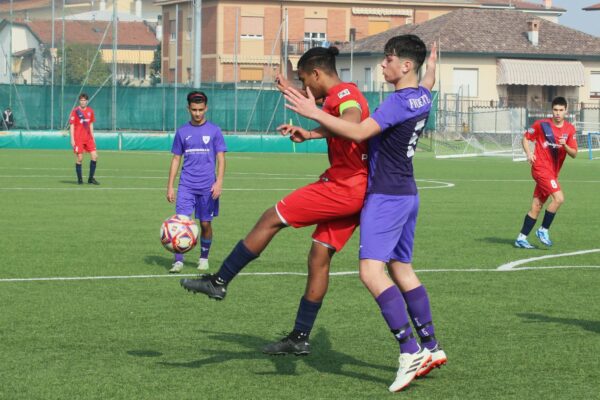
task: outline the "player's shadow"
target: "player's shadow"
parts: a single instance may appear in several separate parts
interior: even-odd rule
[[[62,184],[66,184],[78,186],[78,182],[75,180],[62,180],[58,182]],[[88,186],[90,186],[89,184]]]
[[[600,334],[600,321],[588,320],[577,319],[569,318],[553,317],[541,314],[533,313],[517,313],[516,315],[524,319],[526,323],[556,323],[563,324],[571,326],[578,326],[588,331],[598,334]]]
[[[268,360],[274,365],[274,371],[255,373],[259,375],[296,375],[297,363],[302,362],[321,373],[335,374],[388,385],[396,372],[395,367],[372,364],[332,349],[331,342],[326,330],[320,329],[311,339],[311,355],[300,357],[290,355],[284,356],[270,356],[262,353],[261,349],[270,342],[260,337],[240,333],[236,333],[201,331],[202,334],[207,336],[212,340],[233,344],[237,346],[241,345],[249,350],[245,351],[229,351],[225,348],[203,350],[208,356],[204,358],[187,362],[161,362],[157,364],[169,367],[196,368],[237,360]],[[355,367],[370,368],[379,372],[374,375],[351,371]]]
[[[173,264],[173,258],[171,257],[160,256],[154,255],[149,255],[144,257],[144,260],[145,264],[150,266],[163,268],[165,270],[169,270],[171,267],[172,262]]]
[[[483,238],[476,239],[477,241],[481,241],[489,243],[496,244],[509,245],[514,246],[514,239],[512,239],[504,237],[487,237]]]
[[[138,357],[159,357],[163,355],[162,353],[157,351],[151,350],[130,350],[126,352],[128,353],[127,354]]]

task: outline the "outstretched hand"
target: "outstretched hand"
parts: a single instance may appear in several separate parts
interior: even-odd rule
[[[288,124],[283,124],[276,128],[282,136],[289,136],[290,140],[297,143],[301,143],[311,138],[311,131],[309,131],[300,127]]]
[[[300,92],[293,88],[289,86],[284,92],[287,103],[286,102],[285,107],[303,116],[314,120],[317,118],[319,110],[316,104],[315,98],[309,88],[307,87],[306,91],[308,97],[304,97]]]

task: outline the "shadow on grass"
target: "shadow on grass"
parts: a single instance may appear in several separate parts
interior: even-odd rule
[[[169,270],[175,258],[171,257],[151,255],[149,256],[145,256],[144,259],[145,264],[152,266],[157,266],[161,267],[165,270]]]
[[[78,186],[78,183],[75,177],[74,180],[63,180],[59,181],[59,183],[64,184],[68,184],[76,186]],[[83,186],[82,184],[81,186]]]
[[[128,353],[127,354],[134,356],[141,357],[158,357],[162,356],[162,353],[157,351],[149,350],[130,350],[126,352]]]
[[[262,353],[261,349],[270,342],[260,337],[239,333],[200,331],[212,340],[244,346],[249,351],[230,351],[225,348],[203,350],[207,357],[187,362],[159,362],[158,364],[168,367],[191,368],[199,368],[213,364],[220,364],[228,361],[239,360],[266,360],[271,361],[274,367],[274,371],[268,372],[257,372],[256,375],[296,375],[297,364],[302,362],[320,373],[334,374],[388,385],[393,380],[396,369],[390,366],[377,365],[362,361],[354,357],[332,349],[328,333],[325,329],[320,329],[311,339],[312,351],[311,355],[300,357],[290,355],[284,356],[270,356]],[[379,371],[374,375],[352,371],[358,368],[369,368]],[[395,359],[396,355],[390,355],[390,360]]]
[[[578,326],[588,331],[595,333],[600,334],[600,321],[586,320],[567,318],[553,317],[541,314],[531,313],[517,313],[516,315],[526,320],[525,322],[530,323],[558,323],[567,325],[572,326]]]

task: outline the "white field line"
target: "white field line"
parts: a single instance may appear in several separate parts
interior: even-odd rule
[[[82,281],[105,280],[145,279],[189,277],[197,277],[199,274],[170,274],[166,273],[158,275],[137,275],[93,276],[71,277],[45,277],[23,278],[0,278],[0,283],[21,282],[48,281]],[[524,267],[510,270],[490,269],[475,268],[463,269],[430,269],[416,270],[417,273],[468,273],[481,272],[488,273],[513,271],[511,272],[530,270],[548,270],[578,268],[589,268],[593,269],[600,268],[600,266],[553,266],[551,267]],[[245,273],[243,272],[238,275],[245,276],[298,276],[305,277],[308,273],[292,272],[255,272]],[[358,271],[341,271],[329,273],[332,276],[353,276],[358,275]]]
[[[502,265],[497,268],[498,271],[513,271],[526,269],[557,268],[575,268],[573,267],[522,267],[516,268],[520,265],[526,264],[535,261],[554,258],[573,256],[598,252],[600,252],[600,249],[592,249],[588,250],[584,250],[566,253],[533,257],[519,260],[508,263]],[[600,266],[588,266],[588,268],[600,268]],[[582,268],[582,266],[577,268]]]

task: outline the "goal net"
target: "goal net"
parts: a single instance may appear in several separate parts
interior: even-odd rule
[[[521,141],[525,124],[526,112],[525,108],[500,108],[470,107],[467,112],[441,110],[438,117],[438,129],[434,136],[434,150],[436,158],[453,158],[483,156],[501,156],[514,158],[519,155],[514,148],[520,148]]]
[[[579,152],[587,152],[590,160],[596,159],[600,159],[600,122],[579,122],[575,124],[577,132],[577,137]]]

